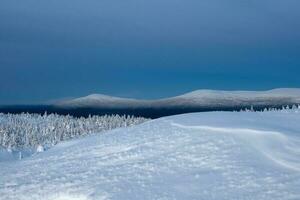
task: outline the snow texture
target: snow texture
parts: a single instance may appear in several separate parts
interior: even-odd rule
[[[64,199],[71,200],[131,199],[174,199],[225,200],[244,199],[296,200],[300,198],[300,111],[281,112],[219,112],[187,114],[163,118],[147,122],[133,127],[117,129],[100,134],[61,143],[49,150],[19,161],[9,162],[0,162],[0,200],[33,200],[37,199],[56,200]]]

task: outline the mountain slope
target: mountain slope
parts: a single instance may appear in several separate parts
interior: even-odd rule
[[[88,96],[70,100],[61,102],[55,105],[58,105],[56,106],[69,107],[96,107],[111,108],[130,107],[134,107],[139,105],[142,103],[138,100],[126,98],[113,97],[111,96],[99,94],[91,94],[93,95],[88,95]]]
[[[48,151],[17,162],[0,163],[0,199],[28,200],[43,199],[56,200],[54,199],[87,200],[110,199],[206,199],[210,200],[235,199],[256,199],[271,200],[300,199],[300,173],[300,111],[291,112],[266,112],[262,113],[242,112],[220,112],[187,114],[158,119],[133,127],[114,130],[101,135],[93,136],[60,144]]]
[[[205,90],[199,90],[175,97],[155,100],[143,100],[120,98],[103,95],[91,95],[89,96],[62,102],[54,105],[63,108],[136,108],[187,108],[224,107],[251,106],[278,106],[285,105],[300,104],[300,89],[274,89],[276,90],[262,91],[227,91]]]

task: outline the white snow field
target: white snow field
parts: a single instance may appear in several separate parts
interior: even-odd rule
[[[147,122],[133,127],[116,129],[105,133],[61,143],[47,151],[40,153],[19,161],[0,162],[0,200],[7,200],[42,200],[69,200],[136,199],[140,200],[151,199],[191,199],[204,200],[241,199],[300,200],[300,111],[296,111],[262,112],[220,112],[185,114],[163,118]]]

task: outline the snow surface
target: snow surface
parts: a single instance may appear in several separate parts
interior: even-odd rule
[[[280,106],[285,105],[300,104],[300,89],[286,88],[280,88],[267,91],[230,91],[208,90],[198,90],[182,95],[170,98],[154,100],[142,100],[123,98],[113,97],[99,94],[95,94],[71,100],[60,102],[54,105],[61,108],[75,108],[79,107],[102,108],[157,108],[192,107],[213,107],[256,106]]]
[[[60,200],[136,199],[201,199],[205,200],[240,199],[248,199],[293,200],[300,199],[300,111],[286,112],[217,112],[188,114],[168,117],[150,121],[134,127],[117,129],[101,134],[61,143],[51,149],[20,161],[8,162],[0,162],[0,200],[33,200],[37,199]]]

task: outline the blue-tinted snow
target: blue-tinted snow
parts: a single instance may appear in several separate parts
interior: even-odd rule
[[[201,199],[205,200],[238,199],[269,199],[273,200],[300,199],[300,112],[295,111],[265,112],[219,112],[187,114],[158,119],[133,127],[115,130],[102,134],[62,143],[47,151],[17,162],[3,162],[0,166],[0,200],[20,199],[24,200],[45,199],[53,200],[57,199],[84,200],[113,199]]]

